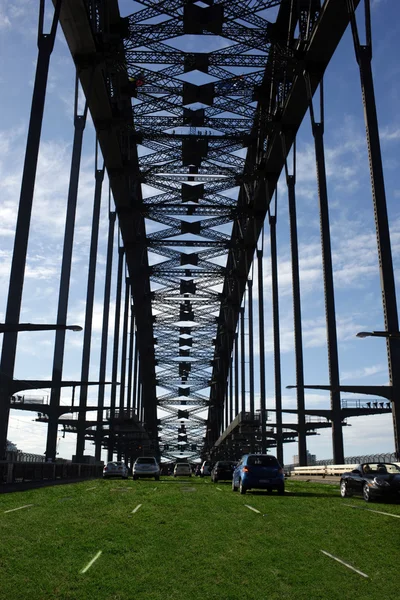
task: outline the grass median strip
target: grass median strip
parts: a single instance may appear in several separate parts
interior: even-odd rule
[[[23,506],[12,509],[11,509],[4,511],[4,513],[8,513],[24,509],[35,505],[33,504],[26,504],[28,505],[23,505]]]
[[[80,572],[80,574],[83,574],[87,572],[97,559],[101,556],[102,552],[101,549],[89,562]]]
[[[340,559],[329,553],[321,549],[321,552],[325,555],[329,557],[343,565],[357,573],[365,578],[369,578],[369,576]]]
[[[251,490],[246,497],[231,492],[227,484],[210,485],[199,479],[192,481],[163,476],[159,495],[152,490],[157,484],[150,480],[121,482],[120,487],[129,489],[132,495],[112,492],[116,482],[98,480],[96,494],[86,494],[87,487],[95,486],[94,482],[60,485],[0,496],[1,512],[30,504],[34,504],[35,511],[24,510],[0,520],[0,597],[9,600],[41,600],[49,598],[53,600],[131,600],[136,597],[142,600],[240,600],[281,599],[300,600],[360,598],[367,600],[382,600],[382,586],[371,586],[371,581],[385,581],[384,598],[393,599],[398,597],[398,538],[393,533],[394,522],[390,519],[379,519],[379,534],[373,529],[375,518],[365,512],[344,511],[339,491],[322,484],[295,482],[291,484],[291,492],[284,496]],[[321,549],[361,569],[369,579],[355,573],[322,553]],[[400,506],[382,504],[378,509],[400,515]],[[249,502],[257,518],[248,518],[242,508]],[[197,493],[182,493],[181,487],[187,485],[196,488]],[[357,544],[350,533],[357,527]],[[100,549],[102,553],[95,563],[91,562]],[[214,493],[217,485],[223,492]],[[132,512],[144,508],[140,515]],[[72,500],[59,502],[67,496]],[[88,567],[86,574],[79,573]]]

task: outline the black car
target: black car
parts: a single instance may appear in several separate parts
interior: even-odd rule
[[[214,466],[211,472],[211,481],[215,483],[221,480],[227,480],[231,481],[232,479],[233,472],[236,463],[232,461],[218,461]]]
[[[396,464],[388,463],[370,463],[362,463],[350,472],[346,472],[342,474],[340,482],[340,491],[342,498],[350,497],[354,494],[362,495],[364,499],[368,502],[378,498],[393,499],[400,500],[400,469]]]

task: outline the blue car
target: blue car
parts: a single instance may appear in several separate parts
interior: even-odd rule
[[[232,490],[236,492],[239,488],[240,493],[244,494],[251,489],[266,489],[269,493],[275,488],[281,496],[284,494],[284,471],[277,459],[273,456],[265,454],[249,454],[243,456],[234,470],[232,484]]]

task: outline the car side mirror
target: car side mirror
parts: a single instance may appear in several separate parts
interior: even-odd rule
[[[359,469],[355,469],[351,471],[353,472],[351,473],[361,475],[361,471]]]

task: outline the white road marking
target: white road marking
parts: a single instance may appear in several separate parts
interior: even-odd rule
[[[323,550],[321,550],[322,553],[340,563],[350,569],[354,571],[362,576],[366,578],[369,578],[369,576],[364,573],[353,567],[347,563],[329,553]]]
[[[216,489],[220,491],[222,491],[222,489],[218,487]]]
[[[12,512],[26,508],[33,506],[34,506],[33,504],[29,504],[27,505],[26,505],[16,508],[4,511],[4,513],[8,513]]]
[[[132,513],[136,513],[142,505],[143,504],[139,504],[136,508],[132,510]]]
[[[350,508],[365,510],[369,512],[373,512],[374,513],[392,517],[396,518],[400,518],[400,515],[396,515],[389,513],[374,510],[362,507],[355,506],[347,504],[344,505],[350,507],[352,507]]]
[[[100,556],[102,553],[101,549],[86,566],[80,572],[80,574],[84,574],[94,563]]]
[[[244,505],[244,506],[253,511],[260,514],[262,513],[258,510],[249,505]]]

